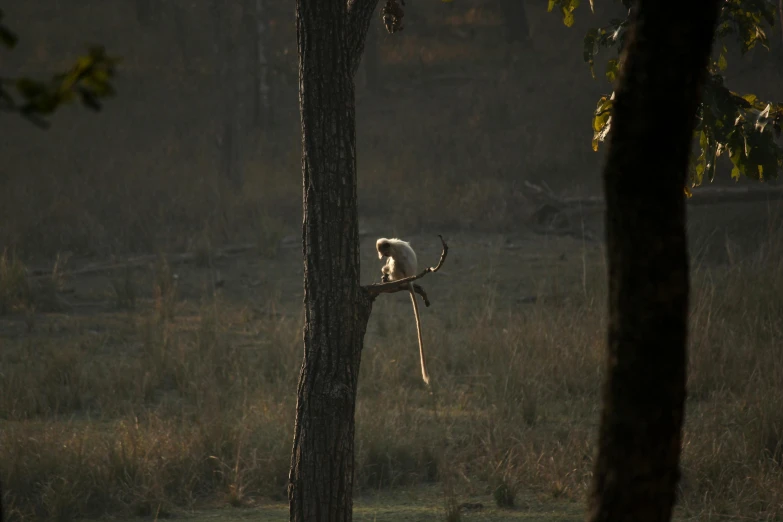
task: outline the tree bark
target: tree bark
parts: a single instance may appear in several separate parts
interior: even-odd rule
[[[668,521],[671,517],[678,479],[686,379],[686,350],[689,282],[684,188],[693,128],[718,12],[718,0],[689,5],[672,0],[638,0],[615,101],[607,161],[604,170],[604,184],[609,275],[609,320],[607,373],[604,389],[598,453],[589,505],[588,521]]]
[[[297,0],[296,13],[299,62],[304,214],[303,235],[305,302],[304,354],[300,377],[289,486],[290,521],[351,521],[354,462],[354,415],[361,351],[372,302],[371,296],[360,285],[356,166],[355,105],[354,76],[358,66],[368,25],[377,0],[356,0],[348,6],[344,0]]]

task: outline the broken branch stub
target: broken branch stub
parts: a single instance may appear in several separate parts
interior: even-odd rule
[[[388,33],[393,34],[403,29],[402,19],[404,16],[403,6],[405,6],[405,0],[387,0],[386,3],[382,9],[382,18]]]

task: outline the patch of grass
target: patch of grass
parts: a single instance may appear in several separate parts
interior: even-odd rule
[[[136,305],[137,293],[136,285],[133,274],[133,270],[130,266],[126,265],[123,269],[112,274],[110,282],[116,306],[118,309],[131,310],[135,309]]]
[[[155,310],[160,321],[167,321],[173,319],[175,312],[177,297],[177,276],[173,273],[172,269],[165,256],[160,255],[155,266],[155,275],[153,292],[155,304]]]
[[[30,331],[36,312],[57,312],[65,310],[67,306],[58,294],[63,291],[65,283],[64,267],[68,259],[67,255],[57,255],[50,273],[38,275],[31,277],[25,264],[13,253],[4,250],[0,257],[0,315],[22,312],[25,316]]]
[[[14,253],[9,253],[6,248],[0,256],[0,315],[11,313],[30,306],[31,302],[31,290],[28,283],[26,267]]]
[[[213,264],[214,252],[213,242],[208,233],[205,232],[197,237],[192,247],[192,249],[195,255],[194,264],[198,267],[212,267]]]
[[[445,522],[461,522],[462,518],[461,508],[455,497],[452,495],[448,495],[445,502],[444,511],[444,518],[443,518]]]
[[[505,481],[502,481],[493,488],[493,498],[497,506],[501,508],[513,508],[515,505],[516,493],[514,487]]]
[[[279,218],[265,214],[257,218],[257,231],[258,235],[257,240],[260,254],[265,257],[272,258],[276,257],[279,251],[280,243],[283,238],[286,228],[284,222]]]
[[[207,504],[240,507],[252,514],[265,502],[285,501],[296,386],[301,363],[301,294],[285,293],[285,280],[246,299],[212,292],[193,298],[195,272],[183,271],[177,286],[164,259],[147,276],[153,300],[138,298],[133,311],[90,317],[38,314],[35,332],[4,335],[0,361],[0,465],[11,520],[64,519],[107,513],[160,517]],[[365,496],[437,486],[438,502],[427,512],[430,517],[518,516],[511,506],[583,501],[590,481],[604,365],[605,287],[599,280],[604,268],[599,248],[562,262],[558,243],[537,249],[541,269],[531,262],[531,288],[568,296],[520,306],[501,283],[518,273],[519,259],[495,243],[484,249],[461,248],[472,240],[458,237],[452,242],[454,267],[479,267],[465,272],[459,290],[432,279],[427,288],[434,305],[423,310],[425,343],[437,389],[432,395],[421,383],[409,300],[392,296],[377,302],[364,347],[357,410],[355,490]],[[768,243],[765,258],[738,259],[732,266],[698,266],[694,268],[689,398],[678,514],[696,517],[749,515],[770,519],[783,514],[781,450],[783,355],[777,348],[783,341],[779,320],[783,270],[772,262],[779,252]],[[268,264],[271,273],[298,260],[300,253],[284,249]],[[470,514],[458,508],[479,496],[484,507]]]

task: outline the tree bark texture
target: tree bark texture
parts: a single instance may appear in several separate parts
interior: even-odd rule
[[[679,474],[679,462],[686,387],[686,350],[689,282],[684,187],[695,118],[718,13],[718,0],[690,5],[672,0],[640,0],[636,3],[633,23],[624,55],[624,63],[616,94],[604,181],[609,278],[609,319],[607,375],[604,388],[598,452],[589,504],[588,521],[670,521]]]
[[[354,415],[361,351],[372,302],[369,293],[360,286],[360,274],[356,166],[355,95],[354,79],[368,25],[377,0],[357,0],[348,6],[344,0],[297,0],[296,11],[300,82],[299,89],[303,152],[303,189],[304,211],[303,235],[305,304],[304,357],[300,375],[289,486],[290,520],[299,522],[348,521],[352,520],[352,497],[354,462]]]

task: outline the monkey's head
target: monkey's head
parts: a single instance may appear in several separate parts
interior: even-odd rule
[[[376,241],[376,248],[378,252],[379,259],[383,259],[383,257],[389,257],[391,254],[391,245],[387,238],[381,238]]]

